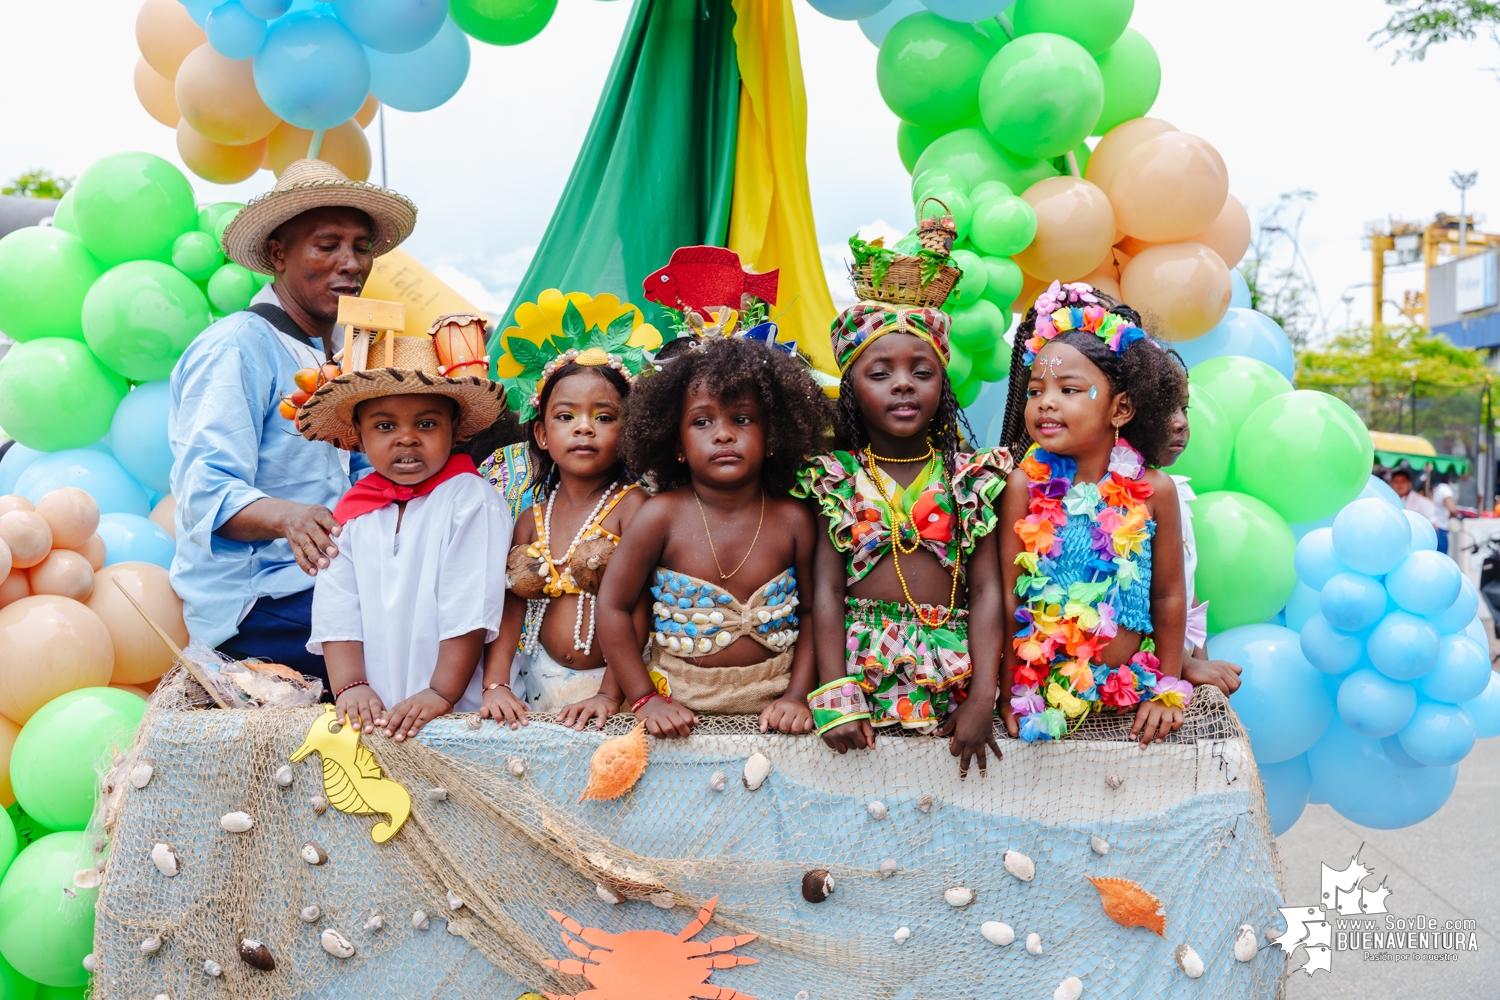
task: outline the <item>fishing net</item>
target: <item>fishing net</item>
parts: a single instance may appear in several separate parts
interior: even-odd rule
[[[945,740],[883,732],[874,751],[835,756],[817,738],[759,734],[751,717],[707,717],[690,740],[650,741],[650,765],[634,789],[616,800],[579,802],[595,749],[633,726],[632,716],[615,717],[603,733],[564,730],[542,716],[518,732],[458,716],[438,720],[411,743],[367,738],[385,776],[410,790],[411,818],[388,844],[371,840],[377,816],[315,811],[309,799],[326,793],[317,753],[293,766],[290,786],[275,779],[320,715],[314,707],[210,712],[189,706],[180,672],[157,690],[124,773],[143,761],[155,769],[144,789],[125,782],[109,833],[109,863],[97,903],[96,998],[293,997],[513,998],[528,990],[570,996],[588,991],[635,955],[633,940],[600,937],[570,953],[549,909],[610,935],[642,930],[679,934],[715,896],[718,908],[693,942],[713,943],[721,968],[699,968],[676,956],[656,959],[647,994],[658,1000],[744,996],[767,998],[980,998],[1048,995],[1066,976],[1080,976],[1086,997],[1280,997],[1285,957],[1264,945],[1249,963],[1231,954],[1239,926],[1272,927],[1281,896],[1263,794],[1244,730],[1217,689],[1199,688],[1182,732],[1143,752],[1118,720],[1089,719],[1065,742],[1029,744],[1001,737],[1005,758],[962,782]],[[1111,922],[1087,876],[1130,878],[1161,898],[1166,936]],[[277,963],[272,972],[255,970],[237,958],[241,937],[263,941]],[[814,868],[830,871],[835,891],[818,905],[802,896],[803,875]],[[1173,959],[1178,944],[1190,945],[1207,965],[1203,980],[1188,980]],[[770,759],[770,777],[754,792],[741,781],[747,759],[757,751]],[[157,842],[171,844],[181,865],[175,878],[162,874],[148,857]],[[353,958],[335,958],[319,944],[325,928],[335,928],[355,946]],[[1034,861],[1035,879],[1021,882],[1001,864],[1007,848]],[[1014,927],[1015,942],[999,947],[980,935],[985,920]],[[253,830],[237,834],[221,830],[220,816],[238,809],[254,818]],[[597,981],[548,968],[545,959],[584,961]],[[310,840],[326,851],[327,863],[310,866],[298,852]],[[974,902],[956,909],[943,896],[953,886],[971,889]],[[611,906],[595,890],[602,882],[625,901]],[[728,968],[728,956],[754,957],[758,963]],[[139,944],[153,935],[162,947],[144,956]],[[221,979],[205,974],[205,959],[223,966]],[[417,909],[430,915],[425,931],[411,923]],[[1025,948],[1030,932],[1040,935],[1040,955]],[[311,904],[322,912],[312,923],[298,914]],[[589,997],[615,1000],[611,986]],[[754,934],[745,944],[715,939]],[[364,929],[376,913],[384,928]]]

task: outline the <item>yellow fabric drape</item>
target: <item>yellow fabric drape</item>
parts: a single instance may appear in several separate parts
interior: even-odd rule
[[[806,166],[807,104],[791,0],[733,0],[737,18],[734,33],[742,85],[741,90],[733,194],[727,246],[759,271],[781,270],[777,305],[773,310],[780,327],[782,340],[793,340],[817,368],[837,376],[827,332],[836,312],[825,280],[814,225]]]

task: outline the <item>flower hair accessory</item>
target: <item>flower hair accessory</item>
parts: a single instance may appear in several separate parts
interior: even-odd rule
[[[1080,282],[1063,285],[1055,280],[1048,290],[1038,297],[1035,304],[1036,317],[1034,333],[1026,340],[1023,364],[1031,366],[1040,350],[1061,334],[1077,330],[1090,332],[1098,336],[1113,353],[1121,354],[1136,342],[1147,339],[1145,332],[1121,316],[1104,308],[1090,285]]]
[[[534,391],[522,413],[522,419],[529,419],[538,412],[541,394],[547,382],[562,368],[571,362],[588,367],[608,367],[617,371],[628,383],[633,385],[636,375],[627,368],[623,358],[596,346],[583,349],[571,348],[547,363],[543,368]]]

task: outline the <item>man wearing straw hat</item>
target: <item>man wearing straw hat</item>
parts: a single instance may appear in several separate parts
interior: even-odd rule
[[[377,258],[402,242],[414,229],[417,208],[401,194],[349,179],[327,162],[301,159],[283,171],[272,191],[249,202],[224,231],[224,253],[242,266],[274,277],[243,310],[219,320],[192,342],[171,373],[169,433],[174,456],[171,485],[176,502],[177,547],[170,574],[193,638],[236,658],[261,657],[327,679],[322,657],[307,653],[314,576],[336,556],[339,530],[330,509],[368,466],[363,457],[302,436],[278,408],[295,391],[294,373],[329,361],[342,344],[335,324],[340,296],[358,296]]]

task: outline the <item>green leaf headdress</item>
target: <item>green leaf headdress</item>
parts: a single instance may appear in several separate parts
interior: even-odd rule
[[[502,379],[508,407],[516,411],[521,421],[531,420],[537,413],[541,393],[549,379],[567,363],[599,367],[612,367],[631,384],[647,362],[644,350],[627,344],[634,330],[634,312],[626,311],[602,329],[598,324],[588,328],[576,305],[569,300],[563,315],[561,336],[551,335],[539,345],[515,335],[505,337],[506,348],[523,370],[519,375]]]

